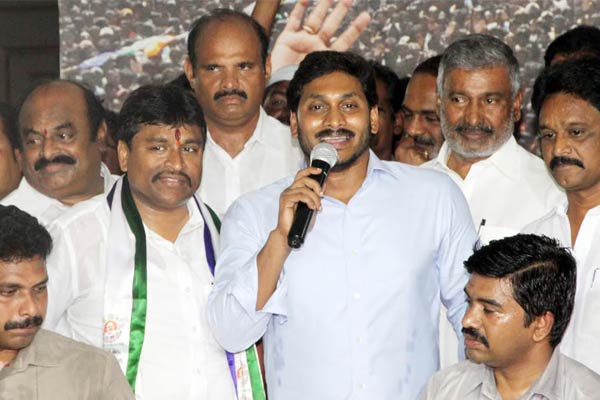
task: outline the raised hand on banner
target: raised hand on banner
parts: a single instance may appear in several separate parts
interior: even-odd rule
[[[276,40],[271,53],[272,70],[276,71],[283,66],[300,63],[307,54],[314,51],[325,50],[345,51],[352,46],[370,22],[371,18],[367,12],[361,12],[339,36],[335,35],[352,4],[352,0],[339,0],[331,12],[328,12],[334,0],[320,0],[309,15],[303,20],[304,14],[311,0],[299,0],[289,15],[287,24]]]

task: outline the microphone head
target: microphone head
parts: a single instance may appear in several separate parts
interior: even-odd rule
[[[323,142],[316,145],[312,150],[310,156],[310,164],[312,165],[313,160],[320,160],[330,165],[330,169],[335,165],[338,160],[338,156],[337,151],[334,146],[328,143]]]

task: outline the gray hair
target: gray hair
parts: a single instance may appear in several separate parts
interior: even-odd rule
[[[442,97],[445,75],[451,70],[457,68],[469,70],[473,70],[501,66],[505,66],[508,71],[511,84],[512,94],[513,100],[520,88],[519,64],[510,47],[500,40],[490,35],[478,34],[471,34],[456,41],[447,47],[443,54],[439,67],[437,79],[437,84],[438,92]]]

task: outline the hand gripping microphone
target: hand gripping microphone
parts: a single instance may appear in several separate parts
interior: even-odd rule
[[[331,145],[327,143],[320,143],[313,148],[310,156],[311,160],[310,163],[311,167],[316,167],[320,168],[322,172],[317,175],[310,175],[310,177],[318,182],[322,187],[328,175],[329,170],[336,164],[338,157],[336,149]],[[307,206],[304,202],[299,202],[296,209],[292,225],[288,234],[288,245],[293,248],[300,248],[304,242],[304,239],[311,222],[314,211]]]

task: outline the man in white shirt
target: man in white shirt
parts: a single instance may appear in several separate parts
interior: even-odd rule
[[[231,351],[243,349],[264,335],[265,365],[270,398],[279,400],[306,399],[415,399],[426,380],[439,367],[437,343],[440,303],[449,307],[448,316],[460,336],[459,321],[465,309],[463,288],[468,278],[461,264],[472,252],[476,236],[464,197],[448,177],[440,173],[399,163],[382,161],[369,148],[370,137],[379,131],[375,77],[367,61],[354,54],[323,51],[310,53],[300,64],[288,90],[292,131],[298,134],[306,158],[314,147],[325,142],[336,148],[339,160],[331,170],[323,188],[310,175],[319,173],[319,168],[306,168],[287,178],[242,197],[232,205],[225,218],[223,228],[223,246],[214,287],[207,308],[208,319],[218,341]],[[291,249],[287,236],[299,201],[318,211],[301,249]],[[411,196],[404,195],[410,186]]]
[[[200,190],[201,196],[219,215],[223,215],[231,203],[242,194],[259,188],[296,171],[302,158],[297,142],[291,137],[288,127],[266,114],[261,105],[264,96],[265,84],[271,69],[268,52],[268,38],[261,26],[250,17],[237,11],[218,9],[194,22],[188,38],[188,55],[184,67],[186,75],[205,114],[208,132],[203,164],[202,184]]]
[[[450,45],[443,54],[437,80],[441,127],[445,140],[436,159],[428,162],[424,166],[445,172],[459,185],[468,201],[475,226],[483,243],[517,233],[528,223],[542,216],[563,199],[564,195],[550,177],[542,161],[519,146],[513,136],[514,121],[519,120],[522,100],[519,79],[519,65],[510,48],[503,42],[490,36],[474,34],[459,40]]]
[[[47,327],[78,340],[110,350],[117,358],[138,399],[236,399],[236,387],[240,398],[250,398],[245,391],[263,390],[258,369],[259,388],[241,371],[239,362],[252,363],[251,359],[229,356],[214,339],[206,323],[205,304],[212,285],[215,260],[218,249],[217,231],[209,210],[194,194],[200,183],[206,131],[201,109],[192,94],[174,86],[145,86],[133,92],[125,102],[119,116],[118,153],[121,169],[127,173],[115,185],[108,195],[97,196],[74,207],[54,222],[50,230],[55,240],[55,248],[48,261],[50,280],[50,303],[46,321]]]
[[[578,283],[573,320],[567,331],[562,346],[562,351],[600,374],[600,320],[597,313],[600,308],[600,252],[597,247],[600,242],[600,155],[600,59],[566,61],[553,67],[540,76],[536,84],[537,89],[534,93],[533,104],[538,117],[541,147],[544,160],[557,183],[566,190],[567,200],[556,207],[545,216],[525,227],[523,231],[543,234],[557,238],[563,245],[572,248],[578,263],[577,279]]]
[[[468,360],[437,373],[431,378],[421,397],[424,400],[488,400],[511,399],[534,400],[596,400],[600,391],[600,376],[578,362],[562,354],[558,347],[571,317],[575,298],[577,264],[570,252],[557,241],[543,236],[521,234],[492,242],[477,251],[464,263],[471,276],[465,288],[468,307],[462,322]]]
[[[107,191],[115,181],[109,170],[101,161],[101,151],[105,141],[106,127],[102,105],[90,90],[76,82],[56,80],[41,84],[34,88],[26,98],[19,111],[19,147],[17,154],[21,164],[24,177],[17,188],[0,202],[4,205],[14,205],[39,219],[42,224],[47,225],[72,205]]]

